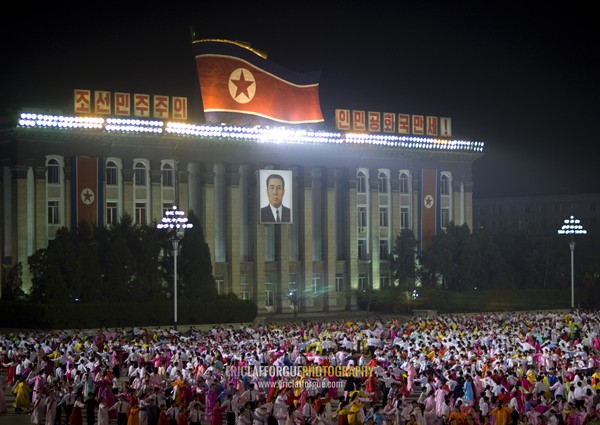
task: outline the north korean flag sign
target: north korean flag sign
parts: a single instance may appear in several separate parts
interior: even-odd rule
[[[72,175],[74,178],[72,182],[72,193],[73,201],[72,222],[73,228],[77,228],[78,224],[83,221],[87,221],[90,225],[95,226],[101,225],[103,216],[101,205],[103,205],[102,184],[103,170],[98,158],[85,156],[77,156],[72,158]]]
[[[438,219],[437,221],[438,201],[438,174],[436,169],[421,169],[420,208],[420,250],[427,249],[433,238],[436,234]]]
[[[195,55],[202,101],[207,123],[216,124],[222,123],[256,125],[271,121],[289,124],[306,124],[323,122],[318,93],[319,83],[319,73],[301,73],[290,71],[267,60],[265,55],[242,43],[225,40],[198,40],[193,42],[193,49]]]

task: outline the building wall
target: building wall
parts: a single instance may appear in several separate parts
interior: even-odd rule
[[[600,193],[590,194],[539,196],[488,198],[475,199],[471,210],[474,215],[473,221],[475,230],[482,229],[496,230],[506,228],[523,231],[529,229],[535,229],[550,233],[555,233],[562,227],[564,220],[573,215],[582,222],[585,227],[595,227],[599,225],[598,211],[600,207]]]
[[[294,288],[299,296],[299,312],[352,309],[353,291],[366,284],[375,288],[391,283],[390,268],[385,254],[380,253],[380,239],[388,240],[387,251],[391,252],[395,238],[401,229],[400,206],[410,207],[408,222],[417,237],[419,221],[419,177],[421,168],[433,168],[452,176],[451,215],[456,224],[466,223],[472,228],[472,186],[470,166],[478,154],[436,153],[399,148],[390,149],[344,146],[298,146],[291,144],[221,143],[217,140],[207,141],[160,136],[81,135],[74,133],[66,141],[60,131],[41,130],[35,134],[15,132],[5,135],[0,144],[1,152],[8,152],[1,163],[2,227],[0,231],[3,272],[0,277],[5,280],[7,270],[19,261],[26,265],[27,259],[36,249],[44,248],[60,225],[72,226],[71,189],[74,179],[70,164],[76,155],[97,156],[105,165],[108,158],[119,163],[117,185],[108,187],[105,179],[102,187],[105,210],[108,202],[116,202],[119,217],[126,212],[136,219],[136,202],[146,205],[145,223],[159,222],[167,205],[175,203],[184,211],[193,211],[199,217],[212,257],[214,274],[222,284],[221,291],[239,294],[246,291],[258,303],[259,311],[291,312],[290,289]],[[257,173],[264,168],[293,170],[293,223],[288,225],[259,224],[260,190]],[[56,184],[48,183],[47,160],[49,156],[61,158],[60,181]],[[60,202],[60,223],[48,223],[49,198]],[[135,164],[140,161],[148,165],[146,186],[137,184]],[[173,186],[163,186],[163,164],[173,164]],[[408,170],[410,181],[407,193],[400,193],[399,170]],[[357,192],[357,170],[368,172],[365,192]],[[366,206],[367,226],[360,226],[358,207]],[[365,239],[366,254],[359,258],[358,239]],[[28,270],[24,267],[24,290],[30,290]],[[382,194],[379,175],[388,176],[386,189]],[[382,225],[381,208],[387,208],[387,225]],[[103,226],[110,219],[106,209]],[[343,283],[341,288],[336,286],[336,277]],[[11,149],[23,145],[26,149]]]

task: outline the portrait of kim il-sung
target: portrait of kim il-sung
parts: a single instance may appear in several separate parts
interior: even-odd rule
[[[292,223],[292,174],[290,170],[266,170],[260,170],[259,182],[260,198],[260,223]]]

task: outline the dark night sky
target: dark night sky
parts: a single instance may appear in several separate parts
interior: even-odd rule
[[[69,111],[72,107],[72,90],[78,88],[185,96],[190,99],[190,113],[194,118],[200,116],[198,81],[191,49],[190,25],[203,37],[242,40],[267,53],[272,61],[293,71],[321,71],[320,98],[325,119],[333,128],[334,108],[369,110],[452,117],[453,138],[484,141],[486,155],[474,164],[475,197],[483,197],[598,192],[593,151],[599,139],[600,97],[598,15],[590,0],[552,5],[547,2],[376,1],[364,2],[321,1],[257,2],[219,1],[128,2],[114,2],[45,4],[41,6],[23,2],[13,8],[14,23],[1,29],[5,60],[1,65],[0,107],[53,107]]]

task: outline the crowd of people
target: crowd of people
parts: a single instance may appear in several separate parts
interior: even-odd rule
[[[19,331],[0,335],[0,415],[10,408],[31,416],[32,424],[59,425],[209,425],[469,425],[585,425],[600,421],[600,313],[576,310],[569,312],[531,312],[413,317],[406,321],[391,320],[323,321],[214,327],[204,331],[191,327],[185,332],[146,328],[32,332]],[[14,393],[13,406],[7,406],[5,394]]]

